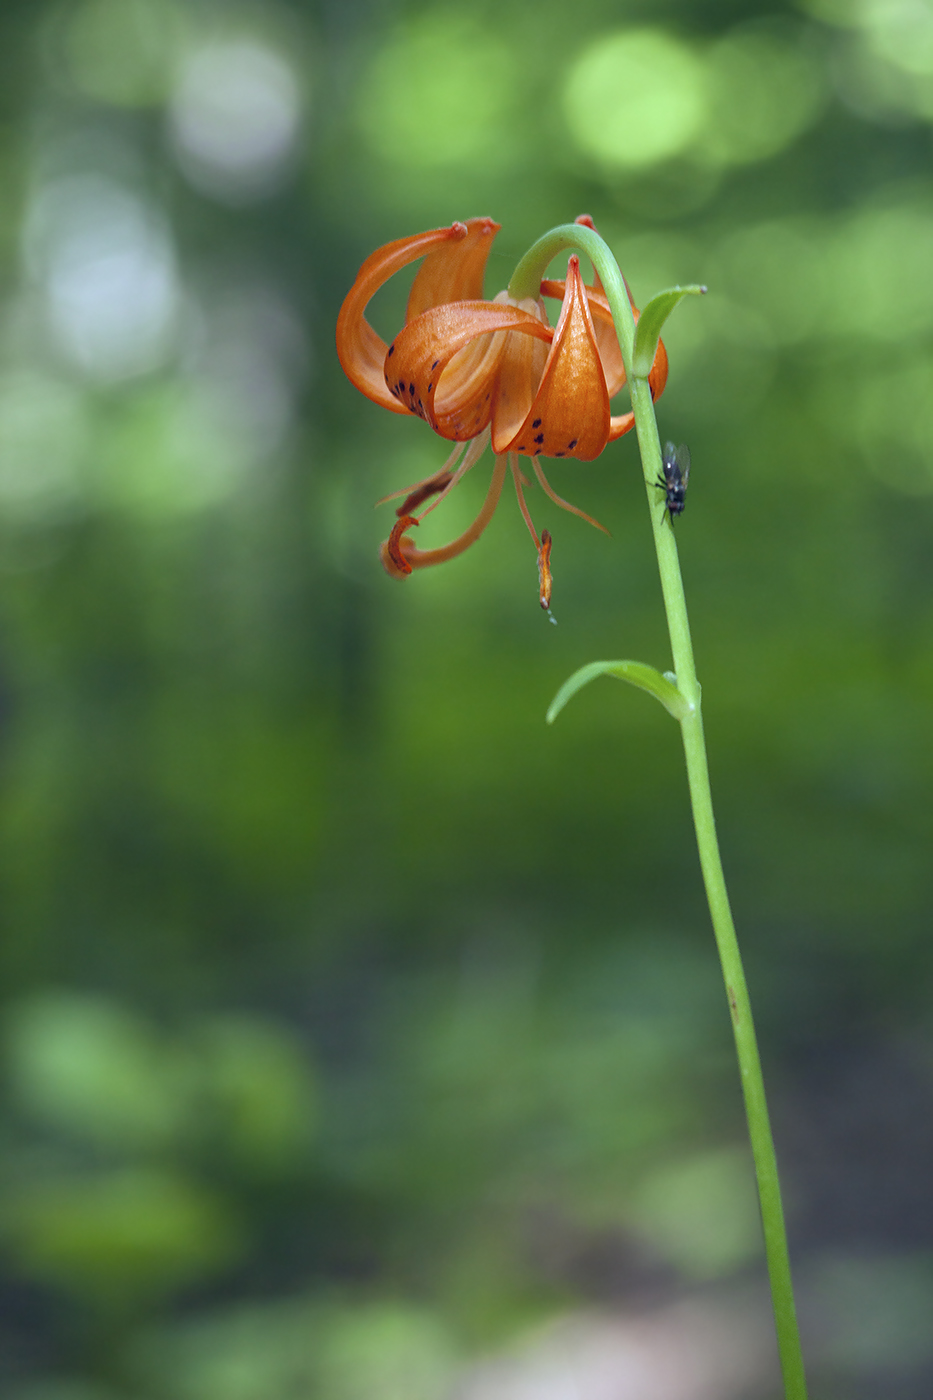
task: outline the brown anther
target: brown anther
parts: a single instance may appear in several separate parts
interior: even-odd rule
[[[537,561],[538,565],[540,592],[540,604],[543,610],[549,609],[552,589],[552,576],[550,566],[550,557],[552,542],[552,538],[548,529],[543,529],[541,535]]]
[[[402,536],[405,530],[419,523],[415,518],[407,514],[401,517],[393,528],[384,546],[385,552],[397,572],[396,576],[408,575],[412,572],[412,568],[402,552]]]
[[[406,498],[396,512],[398,517],[407,516],[424,501],[444,490],[454,476],[452,471],[441,471],[433,477],[417,486]]]

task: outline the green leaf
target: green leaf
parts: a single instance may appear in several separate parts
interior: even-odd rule
[[[552,723],[571,697],[591,681],[600,675],[609,675],[625,681],[655,696],[674,718],[679,721],[687,717],[693,708],[674,683],[651,666],[634,661],[624,660],[620,661],[595,661],[584,666],[577,671],[563,684],[548,709],[546,718],[548,723]]]
[[[683,287],[672,287],[656,294],[640,313],[635,332],[632,370],[636,377],[647,378],[653,364],[661,331],[665,322],[675,307],[685,296],[705,294],[707,288],[699,284]]]

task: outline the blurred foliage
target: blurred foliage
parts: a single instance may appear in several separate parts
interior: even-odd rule
[[[531,494],[535,520],[553,532],[556,628],[542,625],[528,534],[508,504],[465,557],[397,586],[377,566],[388,514],[371,503],[440,466],[446,452],[421,423],[382,413],[344,381],[332,351],[335,315],[362,259],[382,241],[479,213],[501,221],[486,288],[494,294],[537,234],[587,209],[615,249],[640,304],[665,284],[703,281],[711,293],[669,322],[670,385],[658,408],[662,437],[689,441],[693,462],[688,510],[677,525],[705,700],[721,840],[756,1000],[825,1395],[929,1395],[930,1083],[933,530],[933,7],[928,0],[660,0],[471,3],[340,0],[6,0],[0,10],[0,894],[3,912],[0,1390],[19,1400],[439,1400],[470,1357],[554,1313],[588,1304],[631,1304],[760,1277],[759,1243],[728,1023],[704,909],[675,729],[660,707],[620,686],[590,686],[550,731],[543,714],[562,679],[592,657],[625,655],[669,666],[635,444],[626,437],[594,464],[553,463],[553,485],[611,527],[611,542]],[[423,528],[430,545],[462,530],[485,490],[481,465]],[[374,302],[373,320],[390,333],[404,308],[404,276]],[[848,1075],[854,1046],[879,1072]]]

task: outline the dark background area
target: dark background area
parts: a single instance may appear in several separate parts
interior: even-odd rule
[[[926,0],[608,3],[223,3],[219,0],[2,0],[0,7],[0,873],[2,1024],[0,1392],[19,1400],[745,1400],[777,1395],[759,1232],[727,1013],[695,855],[677,727],[648,697],[605,680],[584,691],[550,730],[543,712],[567,674],[597,656],[670,664],[636,445],[626,436],[594,463],[552,462],[552,485],[612,529],[609,541],[532,491],[534,519],[554,533],[554,628],[537,607],[534,549],[510,499],[467,555],[396,584],[377,562],[392,510],[373,501],[441,467],[447,447],[420,422],[383,412],[348,385],[332,349],[336,313],[362,259],[383,242],[481,213],[503,224],[487,269],[491,297],[538,234],[586,210],[611,244],[640,304],[674,281],[709,285],[668,323],[671,380],[658,408],[661,436],[691,445],[688,509],[676,525],[704,700],[720,839],[759,1024],[816,1400],[927,1400],[933,1386],[933,873],[930,856],[933,779],[933,6]],[[423,528],[429,545],[460,533],[486,491],[488,457]],[[388,337],[404,312],[404,275],[370,309]]]

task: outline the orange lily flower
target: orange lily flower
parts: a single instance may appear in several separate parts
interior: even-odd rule
[[[523,495],[528,482],[519,465],[520,455],[531,459],[538,482],[555,503],[603,529],[597,522],[553,492],[539,461],[542,455],[590,460],[635,424],[633,412],[612,416],[609,401],[625,384],[625,371],[607,299],[597,276],[592,286],[583,285],[577,256],[570,256],[566,281],[542,281],[539,297],[516,301],[503,291],[490,301],[482,298],[486,261],[499,225],[484,217],[388,243],[367,258],[342,306],[337,323],[337,353],[346,375],[368,397],[392,412],[420,415],[439,435],[458,444],[440,471],[385,499],[405,498],[397,511],[397,522],[381,551],[382,563],[394,578],[460,555],[486,528],[499,501],[507,469],[511,472],[519,504],[538,553],[541,607],[549,607],[551,536],[536,533]],[[459,538],[444,547],[421,551],[406,533],[448,495],[491,442],[495,463],[487,496],[476,520]],[[364,317],[369,300],[391,275],[423,256],[409,295],[404,325],[388,347]],[[648,380],[654,397],[662,393],[667,377],[667,355],[661,342]],[[550,327],[542,297],[562,300],[557,325]],[[577,221],[593,226],[587,215]]]

